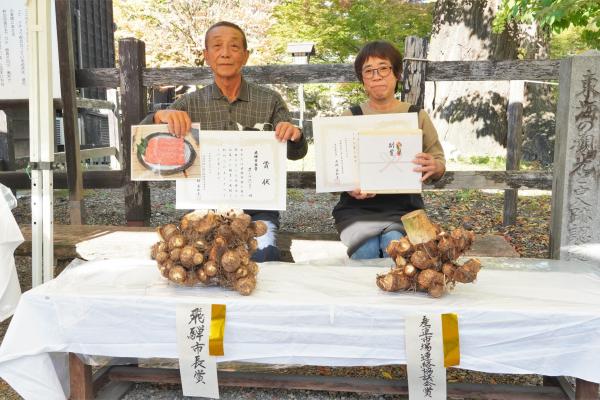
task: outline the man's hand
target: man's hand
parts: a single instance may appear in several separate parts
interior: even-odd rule
[[[356,199],[361,200],[370,198],[375,197],[376,194],[372,193],[367,193],[363,192],[359,189],[355,189],[355,190],[346,192],[350,195],[350,196]]]
[[[295,126],[289,122],[279,122],[275,129],[275,136],[277,140],[281,142],[285,142],[289,140],[296,142],[300,140],[302,136],[302,133],[299,128]]]
[[[429,178],[435,179],[439,179],[443,174],[445,170],[445,166],[441,163],[434,159],[430,154],[426,153],[418,153],[415,158],[412,162],[421,166],[415,167],[412,171],[418,172],[422,172],[423,174],[421,181],[425,181]]]
[[[191,127],[191,120],[187,112],[179,110],[160,110],[154,113],[154,123],[158,124],[163,123],[167,123],[168,125],[169,132],[179,137],[184,137],[190,131]]]

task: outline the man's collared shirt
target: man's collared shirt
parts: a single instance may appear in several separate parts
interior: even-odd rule
[[[246,130],[253,129],[274,131],[278,123],[283,121],[287,122],[291,121],[290,114],[285,103],[278,93],[269,89],[246,81],[243,77],[238,97],[231,103],[215,83],[196,91],[182,96],[168,108],[186,111],[193,122],[200,122],[200,130]],[[306,154],[307,144],[303,135],[302,139],[297,142],[288,141],[288,158],[293,160],[302,158]],[[142,123],[147,122],[147,117]]]

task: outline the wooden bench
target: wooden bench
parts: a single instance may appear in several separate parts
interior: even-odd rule
[[[54,225],[54,255],[56,260],[71,260],[77,258],[88,260],[115,257],[148,257],[150,245],[158,240],[153,227],[132,227],[97,225]],[[290,262],[299,261],[304,262],[327,258],[342,258],[346,256],[346,247],[340,242],[337,233],[303,233],[282,232],[278,233],[278,245],[282,254],[282,261]],[[511,257],[520,256],[502,235],[477,235],[472,248],[466,255],[470,256]],[[21,229],[25,240],[14,253],[18,256],[31,256],[31,227],[27,225],[22,225]]]

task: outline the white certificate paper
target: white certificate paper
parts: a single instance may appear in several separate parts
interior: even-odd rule
[[[442,321],[441,314],[423,314],[410,316],[405,319],[405,338],[409,394],[410,400],[443,400],[447,399],[446,380],[446,370],[444,364]]]
[[[270,131],[200,131],[199,140],[199,153],[201,177],[197,179],[177,180],[176,185],[176,209],[232,208],[241,209],[286,210],[286,189],[287,181],[286,168],[287,148],[286,143],[280,143],[274,137],[275,133]]]
[[[324,192],[348,191],[360,188],[359,151],[359,131],[379,129],[418,129],[418,118],[417,113],[396,113],[394,114],[386,114],[355,116],[329,117],[322,117],[313,119],[313,129],[315,144],[316,172],[316,192]]]
[[[413,171],[416,166],[412,161],[417,153],[422,152],[422,133],[421,129],[409,130],[372,130],[359,132],[359,165],[360,189],[365,192],[372,193],[421,193],[421,173]]]
[[[200,305],[178,304],[176,311],[176,329],[180,371],[183,392],[184,396],[219,398],[219,392],[216,361],[215,357],[209,355],[209,340],[212,304]]]

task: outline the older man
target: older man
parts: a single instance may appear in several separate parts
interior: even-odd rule
[[[270,130],[275,130],[275,139],[287,143],[287,157],[294,160],[304,157],[307,151],[307,144],[301,130],[290,122],[290,116],[286,105],[279,94],[267,88],[247,82],[242,75],[242,69],[249,57],[246,36],[240,27],[230,22],[222,21],[211,26],[206,32],[204,56],[214,75],[214,82],[210,85],[181,97],[167,109],[158,111],[148,116],[142,123],[167,123],[171,132],[183,137],[190,130],[192,122],[200,122],[201,130],[239,130],[241,126],[245,129],[266,126]],[[258,250],[253,257],[257,262],[279,260],[279,251],[275,244],[275,234],[279,224],[279,213],[275,211],[265,211],[245,210],[255,220],[262,220],[268,225],[268,233],[258,239]]]

